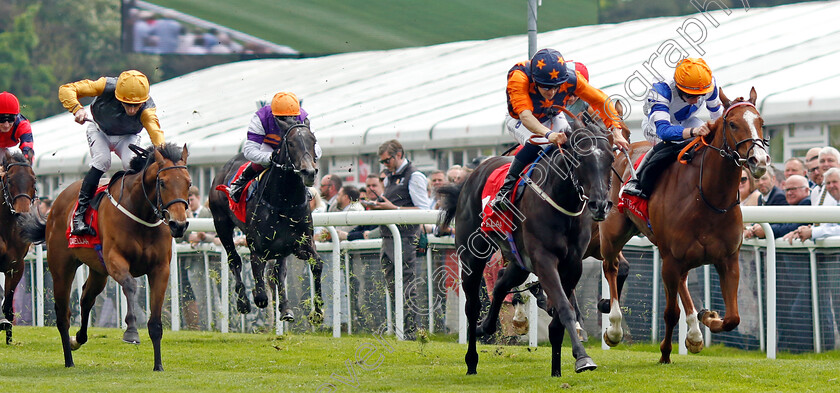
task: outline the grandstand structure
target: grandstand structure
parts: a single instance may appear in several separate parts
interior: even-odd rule
[[[324,153],[320,174],[335,173],[350,181],[362,181],[366,173],[379,170],[377,147],[384,141],[396,138],[408,149],[408,157],[423,171],[468,163],[475,157],[500,153],[514,141],[504,130],[506,73],[514,63],[527,59],[528,40],[525,34],[488,40],[456,42],[432,46],[339,54],[317,58],[250,60],[216,66],[152,85],[151,90],[167,141],[188,145],[193,182],[206,194],[215,171],[242,148],[246,127],[255,110],[280,90],[294,91],[302,100]],[[642,140],[640,125],[647,86],[661,76],[671,75],[676,61],[683,56],[703,57],[711,67],[719,84],[730,98],[747,95],[751,87],[756,87],[774,162],[804,153],[805,148],[840,143],[840,26],[840,1],[819,1],[768,8],[714,9],[692,15],[567,28],[538,34],[539,47],[556,47],[566,58],[587,64],[592,84],[631,108],[626,120],[633,131],[632,140]],[[32,123],[37,152],[34,168],[39,177],[39,192],[51,198],[90,167],[84,127],[74,123],[69,112]]]

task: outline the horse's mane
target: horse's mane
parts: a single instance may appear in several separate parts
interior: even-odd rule
[[[131,159],[129,171],[132,172],[140,172],[154,162],[155,160],[153,152],[155,148],[154,146],[150,146],[145,149],[147,153],[146,157],[136,155]],[[175,144],[171,143],[166,143],[158,149],[164,158],[168,159],[174,162],[180,161],[182,153],[182,148]]]
[[[10,160],[6,161],[4,156],[0,154],[0,159],[2,159],[4,165],[5,164],[12,162],[17,162],[28,163],[28,161],[23,155],[21,152],[12,152],[14,153],[9,152],[11,153],[10,158]]]

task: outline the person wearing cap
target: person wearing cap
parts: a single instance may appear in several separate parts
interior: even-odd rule
[[[101,177],[111,167],[111,151],[115,152],[122,162],[124,169],[128,169],[133,154],[129,148],[130,144],[139,144],[141,130],[145,128],[153,144],[159,146],[164,144],[164,136],[160,126],[154,102],[149,95],[149,82],[144,74],[136,70],[130,70],[121,73],[118,77],[102,77],[96,80],[83,80],[62,85],[59,89],[59,98],[63,106],[74,115],[75,121],[80,124],[88,123],[86,134],[91,156],[91,168],[83,179],[79,194],[78,206],[71,223],[71,233],[75,235],[94,234],[93,230],[83,219]],[[87,111],[78,100],[79,97],[95,97],[90,107],[92,119],[88,117]]]
[[[272,154],[282,141],[287,131],[293,126],[299,124],[304,124],[308,127],[310,123],[307,112],[300,107],[300,102],[295,94],[290,92],[278,92],[273,98],[271,103],[257,110],[251,119],[247,129],[247,137],[243,149],[244,156],[250,162],[241,173],[240,177],[231,183],[228,191],[232,200],[238,202],[244,188],[250,180],[254,179],[270,162]],[[315,151],[316,161],[321,157],[321,149],[316,140]]]
[[[614,143],[624,149],[629,148],[629,144],[619,131],[620,119],[607,95],[600,90],[591,86],[586,78],[577,71],[575,66],[569,66],[557,50],[545,48],[540,50],[528,61],[517,63],[508,71],[507,94],[508,113],[505,122],[506,128],[523,147],[515,156],[502,186],[490,206],[497,211],[506,210],[505,201],[523,169],[536,158],[541,149],[540,144],[550,142],[559,146],[566,142],[566,131],[571,131],[571,127],[563,114],[558,112],[555,106],[566,107],[571,96],[577,96],[594,108],[596,113],[604,122],[606,126],[613,129]],[[533,142],[530,138],[534,135],[539,136]]]
[[[649,92],[645,109],[646,117],[642,122],[645,138],[655,146],[646,154],[637,170],[637,179],[631,179],[622,189],[622,193],[647,199],[652,191],[659,174],[671,163],[675,160],[682,146],[680,142],[709,134],[710,130],[707,123],[698,117],[698,110],[705,104],[712,121],[720,117],[723,111],[718,88],[710,68],[702,58],[685,58],[679,62],[671,80],[654,83]]]
[[[18,146],[25,157],[31,164],[34,157],[34,140],[32,135],[30,122],[20,112],[20,106],[17,97],[13,94],[5,91],[0,94],[0,148],[8,148]]]

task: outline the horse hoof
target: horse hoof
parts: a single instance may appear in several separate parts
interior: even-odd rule
[[[251,308],[250,303],[247,298],[244,299],[240,298],[237,301],[237,311],[241,314],[247,314],[251,312]]]
[[[162,371],[160,372],[164,371],[162,365],[155,365],[153,369],[153,371]]]
[[[688,338],[686,338],[685,343],[686,347],[689,351],[690,352],[694,354],[701,352],[704,346],[704,344],[702,340],[696,343],[691,342]]]
[[[8,319],[4,318],[0,319],[0,330],[7,330],[5,331],[11,330],[12,326],[12,324]]]
[[[130,344],[139,345],[140,343],[139,333],[135,330],[125,330],[123,338],[123,342]]]
[[[702,322],[705,315],[705,314],[710,313],[710,310],[706,309],[701,309],[697,314],[697,319]]]
[[[295,318],[292,312],[288,311],[281,316],[280,320],[283,321],[290,322],[294,322],[295,320]]]
[[[671,364],[671,362],[670,357],[661,357],[659,361],[660,364]]]
[[[597,304],[597,308],[601,313],[606,314],[610,313],[610,299],[600,299]]]
[[[70,349],[73,351],[77,350],[81,347],[82,343],[81,345],[76,339],[76,336],[71,336],[70,339]],[[72,367],[72,365],[68,366],[66,367]]]
[[[254,302],[257,307],[262,309],[267,307],[269,302],[268,301],[268,297],[264,294],[258,294],[254,296]]]
[[[478,372],[474,369],[472,369],[467,371],[466,375],[476,375],[477,373]]]
[[[319,326],[323,323],[324,319],[324,317],[323,312],[317,311],[313,311],[309,314],[308,319],[309,321],[312,326]]]
[[[610,347],[614,347],[616,346],[620,343],[620,339],[619,341],[612,341],[608,335],[606,331],[605,331],[603,335],[604,342]]]
[[[590,357],[586,356],[576,360],[575,368],[575,372],[578,373],[585,371],[595,370],[598,367]]]

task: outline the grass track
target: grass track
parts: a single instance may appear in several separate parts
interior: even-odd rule
[[[762,353],[741,351],[718,346],[704,349],[701,354],[688,356],[672,355],[672,365],[658,365],[658,345],[623,346],[607,351],[591,344],[586,350],[600,367],[595,371],[575,375],[570,351],[564,346],[562,378],[549,378],[550,348],[543,346],[532,352],[523,346],[504,347],[480,346],[478,375],[466,377],[463,359],[465,348],[452,342],[453,337],[437,337],[421,350],[418,342],[396,342],[386,335],[384,344],[371,336],[350,336],[336,340],[323,334],[309,334],[284,336],[165,331],[162,344],[164,373],[152,373],[152,348],[145,330],[141,331],[141,346],[121,343],[121,331],[114,329],[91,329],[89,342],[74,353],[75,369],[64,369],[58,334],[54,328],[15,327],[16,343],[11,346],[0,345],[0,372],[5,392],[140,391],[164,392],[246,391],[250,392],[325,391],[363,392],[374,391],[449,392],[540,391],[653,392],[704,391],[711,389],[722,392],[811,391],[840,391],[840,352],[800,355],[780,354],[777,360],[767,360]],[[377,348],[368,359],[369,371],[354,362],[358,353],[362,356],[364,348]],[[348,364],[355,369],[356,383],[352,382]]]
[[[475,39],[484,39],[527,33],[527,2],[523,0],[257,0],[151,0],[152,3],[171,8],[280,44],[287,45],[305,53],[331,53],[430,45],[439,43]],[[538,28],[540,32],[566,27],[597,23],[597,3],[592,0],[548,0],[539,8]]]

